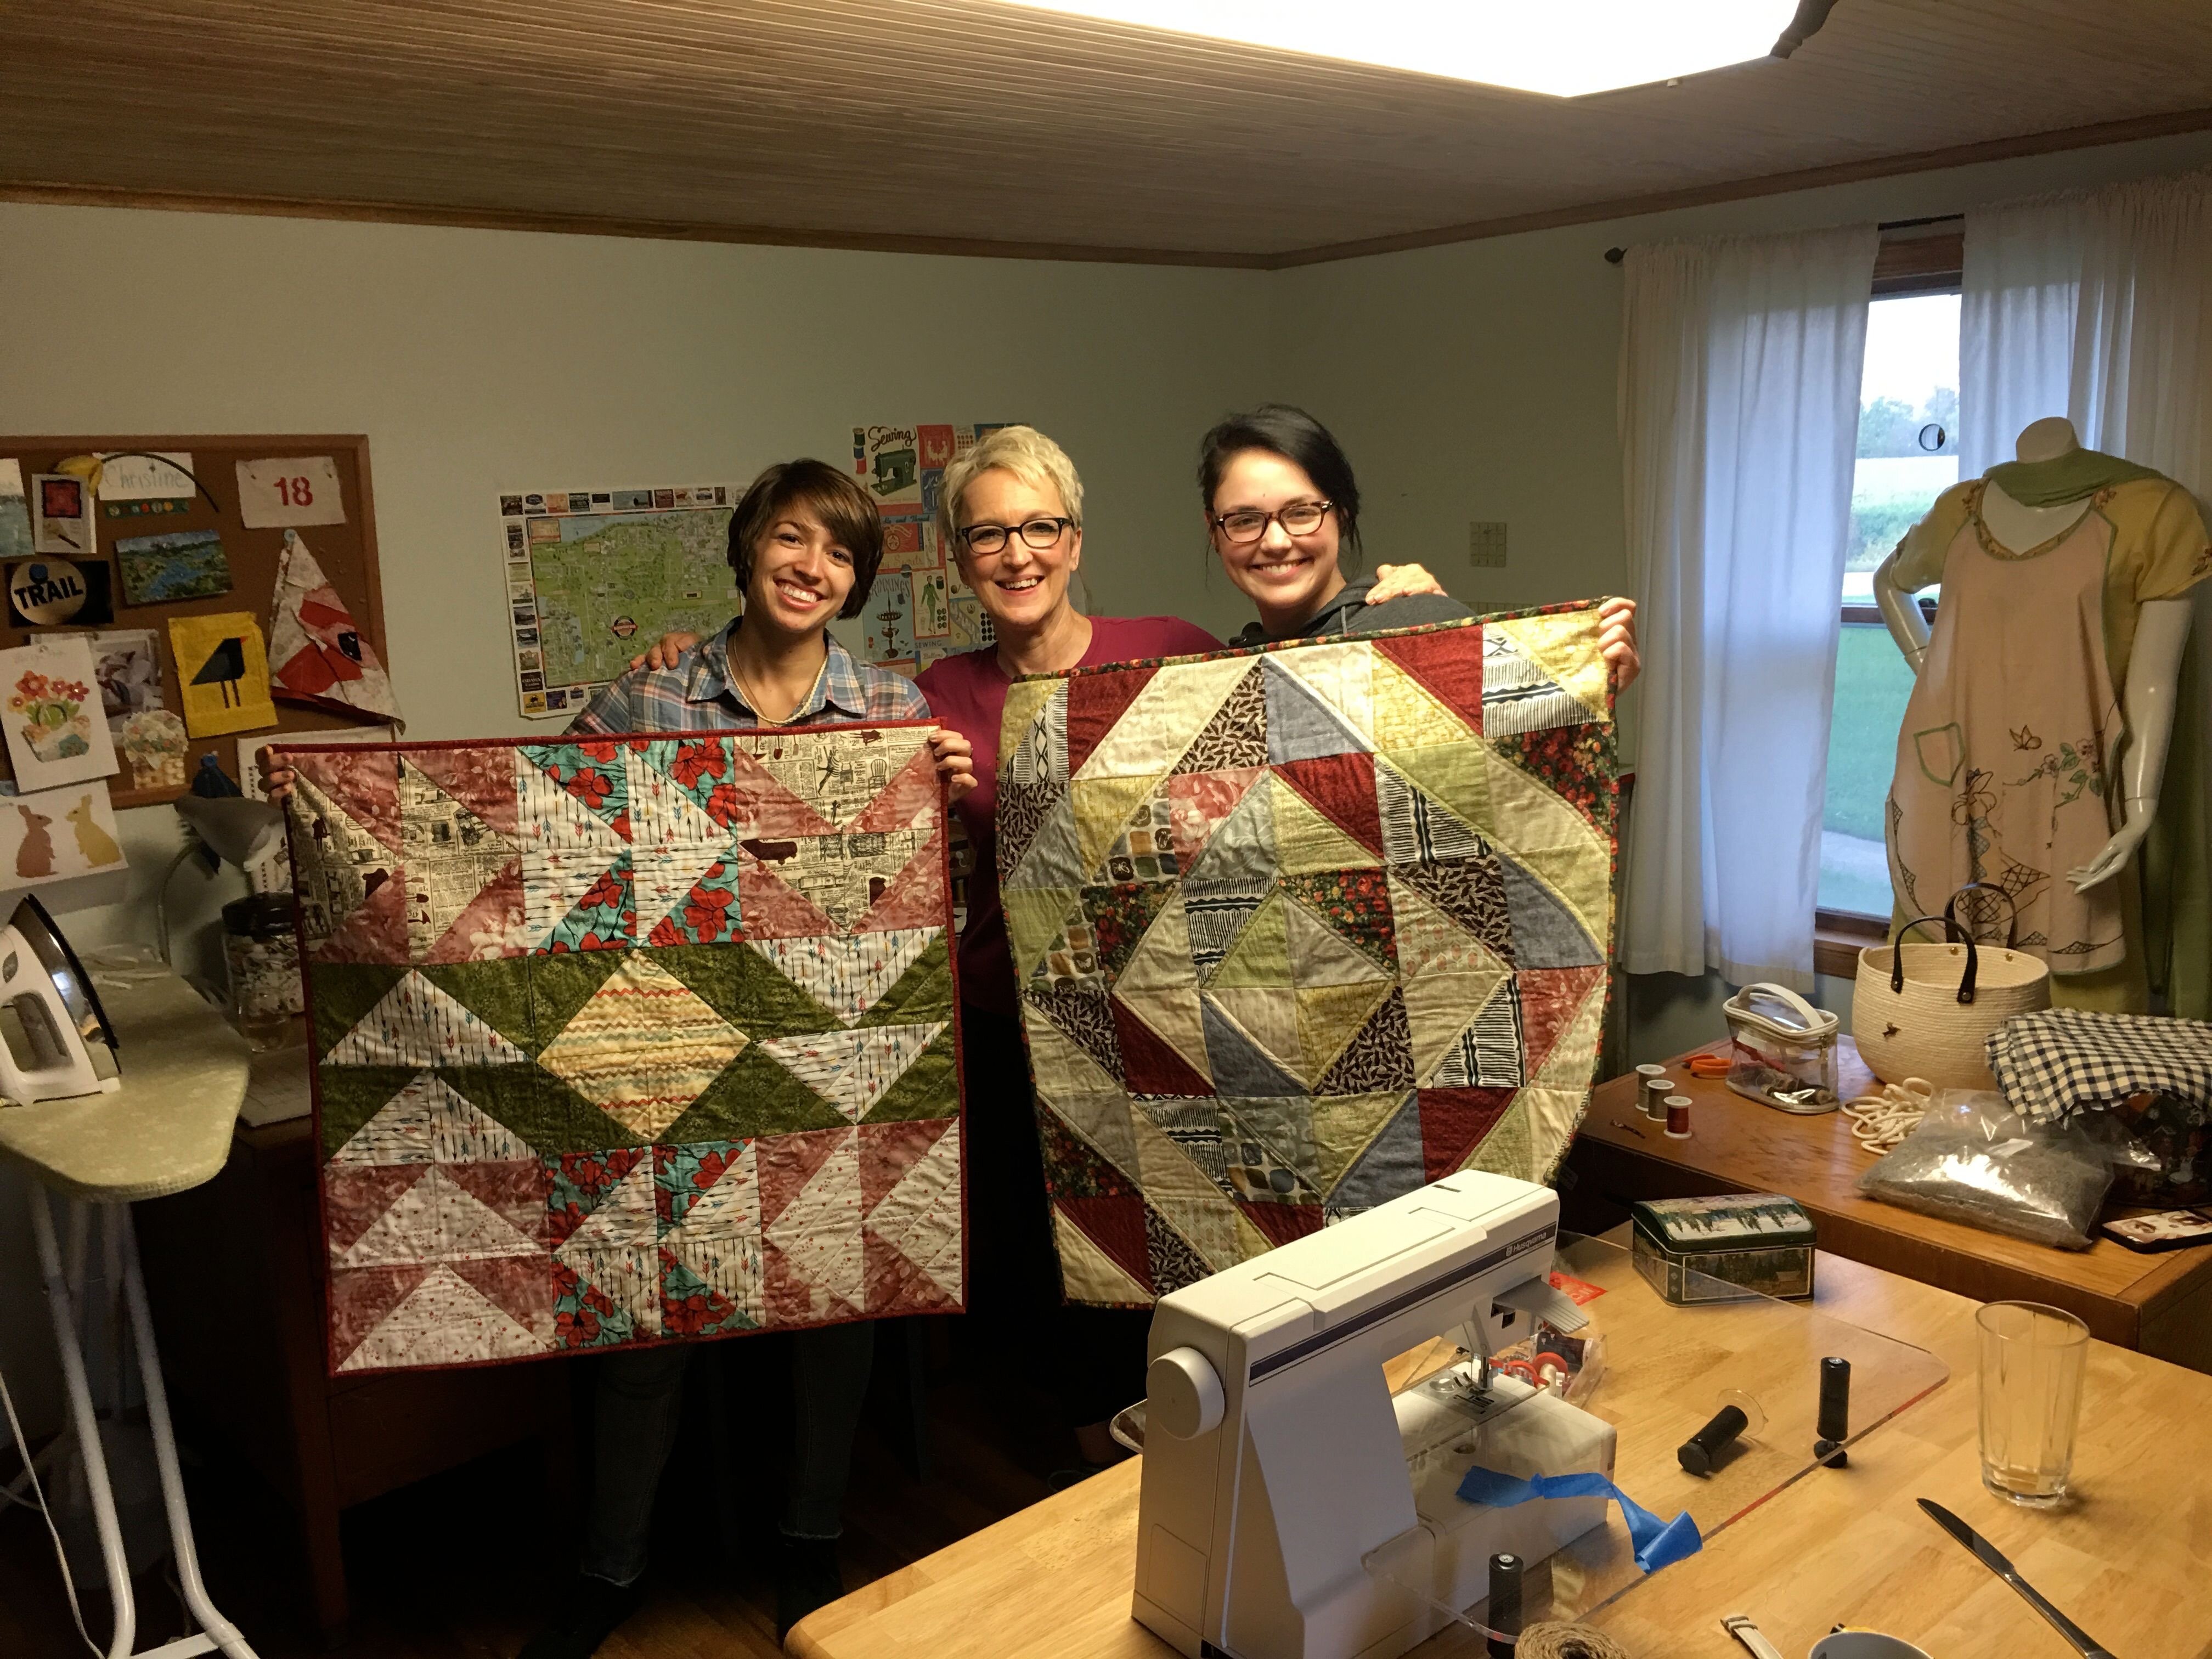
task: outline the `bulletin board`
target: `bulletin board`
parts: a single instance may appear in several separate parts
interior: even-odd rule
[[[289,528],[306,545],[379,660],[388,664],[374,525],[368,440],[362,434],[168,434],[0,437],[0,458],[18,463],[27,494],[37,475],[52,474],[65,457],[132,453],[190,455],[191,475],[203,488],[162,496],[107,501],[88,492],[87,527],[94,544],[80,562],[103,569],[108,598],[108,617],[88,625],[75,620],[29,623],[4,595],[0,595],[0,647],[27,645],[35,635],[152,630],[159,653],[165,707],[183,713],[185,705],[168,622],[175,617],[250,611],[258,623],[264,647],[271,637],[273,599],[289,527],[266,523],[272,502],[289,504],[295,495],[316,492],[304,511],[276,514],[300,520]],[[116,544],[195,532],[214,532],[228,573],[228,592],[131,603]],[[382,723],[375,715],[348,714],[289,700],[280,689],[274,696],[274,724],[187,739],[182,774],[188,782],[205,754],[214,754],[225,774],[238,782],[240,738],[264,741]],[[136,787],[127,763],[108,782],[117,808],[167,803],[184,792],[178,787]],[[328,465],[274,470],[260,464],[289,458]],[[145,571],[149,556],[137,548],[128,553],[133,572]],[[252,483],[240,480],[240,464],[255,464]],[[250,488],[256,503],[250,515],[241,496]],[[337,503],[328,501],[328,480],[335,480]],[[161,585],[140,580],[141,596]],[[0,775],[13,775],[3,752]]]

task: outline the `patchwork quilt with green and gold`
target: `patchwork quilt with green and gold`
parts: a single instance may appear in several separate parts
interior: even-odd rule
[[[924,723],[585,739],[288,748],[293,861],[309,993],[333,1372],[482,1363],[961,1307],[965,1298],[960,1116],[945,808]]]
[[[1575,605],[1435,627],[1092,669],[1017,682],[1006,700],[998,800],[1000,868],[1065,1291],[1073,1302],[1135,1305],[1463,1167],[1544,1181],[1561,1159],[1589,1097],[1603,1024],[1613,919],[1617,787],[1612,696],[1595,605]]]

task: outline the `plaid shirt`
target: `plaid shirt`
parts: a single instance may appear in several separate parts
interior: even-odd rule
[[[566,729],[569,734],[610,736],[632,733],[752,728],[764,724],[727,675],[727,647],[741,620],[735,617],[713,637],[684,652],[672,668],[630,670],[603,690]],[[836,641],[825,636],[828,659],[813,690],[782,726],[928,719],[927,701],[912,682],[890,671],[859,662]]]

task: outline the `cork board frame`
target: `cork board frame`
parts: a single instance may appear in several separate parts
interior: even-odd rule
[[[390,662],[381,599],[368,438],[364,434],[137,434],[0,437],[0,456],[17,460],[28,491],[33,474],[50,471],[66,456],[125,451],[190,453],[192,471],[216,500],[197,493],[183,513],[110,519],[97,501],[93,516],[97,556],[109,566],[113,620],[89,627],[66,623],[27,629],[10,626],[6,605],[0,604],[0,647],[28,644],[32,633],[87,633],[150,628],[158,635],[167,706],[181,714],[183,703],[167,625],[171,617],[245,611],[255,614],[267,638],[283,527],[246,528],[239,504],[235,463],[281,457],[329,456],[337,471],[346,515],[343,523],[300,526],[300,533],[387,669]],[[231,569],[232,591],[217,596],[135,605],[124,603],[113,550],[117,538],[212,528],[218,532]],[[225,774],[237,781],[237,740],[243,735],[261,742],[358,726],[365,722],[289,700],[276,695],[277,724],[263,731],[190,739],[184,767],[189,781],[204,755],[213,753]],[[118,808],[167,803],[182,791],[119,787],[128,769],[110,780],[112,803]],[[9,774],[3,754],[0,754],[0,776]]]

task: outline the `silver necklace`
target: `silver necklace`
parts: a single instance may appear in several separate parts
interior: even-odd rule
[[[738,665],[735,655],[735,638],[733,635],[726,646],[726,662],[730,676],[737,684],[757,721],[763,726],[781,727],[787,725],[811,702],[826,676],[827,653],[808,691],[794,707],[791,713],[781,718],[769,717],[763,711],[757,692]]]

